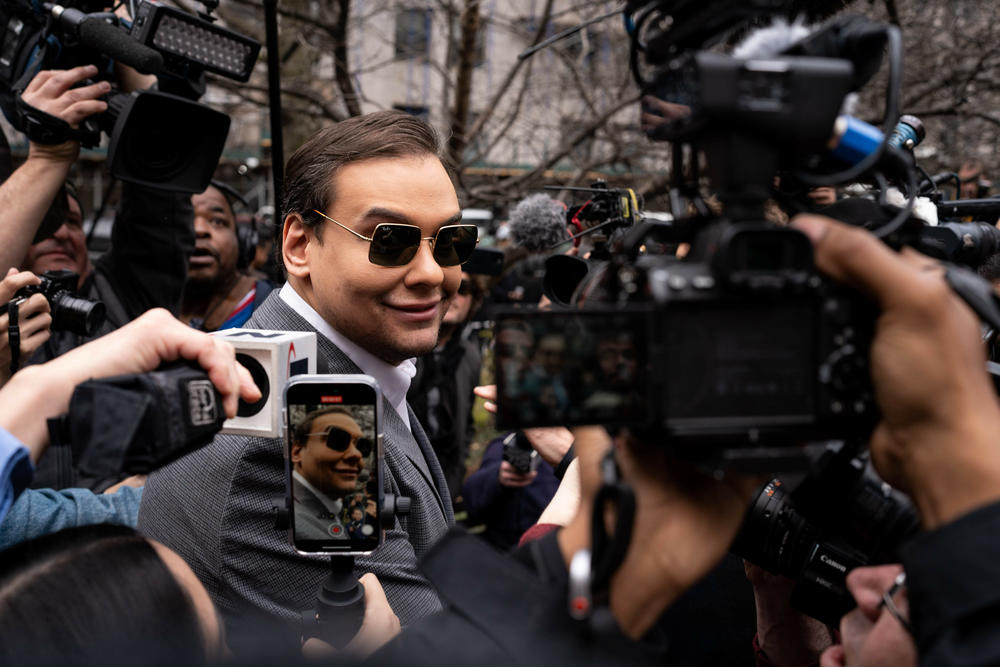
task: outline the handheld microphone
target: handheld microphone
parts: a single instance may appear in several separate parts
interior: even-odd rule
[[[163,68],[163,58],[160,53],[132,39],[128,33],[98,17],[92,16],[77,9],[54,5],[51,10],[52,16],[59,21],[65,31],[77,38],[81,44],[99,51],[121,63],[132,67],[143,74],[158,74]]]

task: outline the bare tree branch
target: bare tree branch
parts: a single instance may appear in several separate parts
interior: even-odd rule
[[[525,61],[519,59],[515,65],[510,69],[504,80],[484,107],[484,111],[477,120],[476,124],[470,129],[469,134],[473,136],[481,132],[486,123],[491,119],[497,108],[500,101],[506,94],[512,83],[523,66]],[[554,0],[546,0],[539,23],[530,44],[533,46],[541,41],[545,33],[546,28],[549,22]]]

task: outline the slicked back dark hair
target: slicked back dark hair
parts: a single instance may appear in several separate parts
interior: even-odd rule
[[[284,216],[297,212],[306,225],[319,231],[318,224],[324,219],[312,210],[326,211],[333,205],[336,197],[333,186],[333,177],[340,168],[348,164],[371,159],[419,156],[436,156],[451,174],[438,134],[427,122],[400,111],[391,110],[372,113],[347,119],[323,128],[296,150],[286,165],[282,209]]]

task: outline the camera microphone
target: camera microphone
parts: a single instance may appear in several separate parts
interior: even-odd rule
[[[55,4],[51,9],[52,16],[57,19],[66,31],[77,38],[82,44],[106,54],[118,62],[132,67],[144,74],[157,74],[163,69],[163,58],[160,53],[132,39],[129,33],[97,16],[93,16],[73,8],[68,8]]]
[[[566,208],[564,204],[544,194],[535,194],[527,197],[519,202],[510,213],[509,218],[510,233],[513,244],[532,252],[549,252],[554,245],[570,240],[566,227]]]

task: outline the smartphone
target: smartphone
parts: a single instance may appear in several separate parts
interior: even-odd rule
[[[284,426],[286,450],[286,486],[290,504],[290,541],[299,553],[339,553],[357,555],[369,553],[382,544],[383,536],[380,517],[384,503],[381,393],[377,382],[368,375],[298,375],[289,379],[284,391]]]

